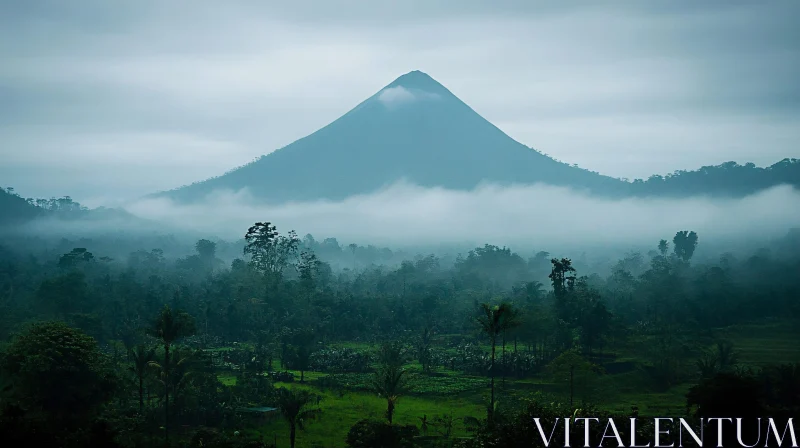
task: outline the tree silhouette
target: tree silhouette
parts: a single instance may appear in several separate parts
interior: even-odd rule
[[[354,243],[352,243],[348,246],[351,251],[353,255],[353,270],[355,273],[356,266],[356,262],[355,253],[358,247],[358,245]]]
[[[407,390],[406,371],[402,366],[403,362],[403,350],[401,345],[396,342],[383,344],[379,353],[379,367],[374,378],[373,387],[376,392],[387,400],[387,407],[386,416],[389,424],[392,424],[395,407],[399,397]]]
[[[308,409],[309,405],[317,400],[317,396],[306,390],[292,390],[282,387],[277,390],[277,397],[278,407],[282,415],[288,422],[290,426],[290,447],[294,448],[296,439],[296,430],[298,427],[303,430],[305,421],[315,418],[320,411],[319,409]]]
[[[698,244],[698,235],[693,231],[678,231],[673,239],[673,248],[674,254],[685,262],[688,262],[691,258]]]
[[[136,376],[138,383],[139,407],[139,413],[142,414],[143,410],[143,386],[144,380],[151,362],[155,360],[155,348],[149,348],[142,344],[138,344],[130,353],[131,357],[133,361],[133,365],[128,369]]]
[[[558,259],[554,258],[551,260],[552,268],[551,273],[549,274],[556,297],[563,297],[574,285],[575,275],[568,275],[575,272],[575,270],[570,259],[566,258]]]
[[[480,304],[480,312],[477,321],[483,333],[489,337],[491,347],[490,380],[491,395],[488,409],[489,421],[492,421],[492,415],[494,411],[495,397],[495,383],[494,385],[495,373],[496,345],[498,336],[512,323],[516,320],[517,311],[509,304],[504,302],[498,305],[492,306],[486,303]]]
[[[188,314],[179,312],[175,314],[169,307],[165,305],[160,314],[149,331],[150,335],[160,340],[164,349],[164,362],[156,365],[161,369],[164,380],[165,404],[165,443],[169,445],[169,403],[171,380],[171,368],[170,349],[177,340],[183,337],[192,335],[195,331],[194,323],[192,319]]]
[[[246,245],[243,251],[245,255],[250,255],[252,266],[263,273],[277,278],[289,264],[291,258],[296,255],[300,241],[295,232],[291,231],[285,236],[279,236],[275,226],[268,222],[258,222],[249,228],[245,236]]]

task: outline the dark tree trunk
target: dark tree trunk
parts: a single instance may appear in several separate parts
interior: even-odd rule
[[[501,373],[502,377],[501,383],[504,388],[505,386],[505,379],[507,366],[506,359],[506,349],[505,351],[506,343],[506,333],[507,332],[503,331],[502,338],[502,356],[501,354],[502,359],[501,363],[502,365],[502,369]]]
[[[139,375],[139,386],[138,390],[139,394],[139,412],[141,416],[143,413],[143,401],[144,397],[143,384],[143,377]]]
[[[490,386],[491,390],[490,401],[490,405],[488,411],[489,421],[491,424],[493,415],[495,399],[495,383],[494,379],[495,375],[495,368],[496,342],[495,338],[492,338],[491,345],[492,346],[491,353],[490,376]]]
[[[169,366],[170,362],[169,354],[170,348],[169,344],[165,344],[165,364],[164,368],[165,376],[164,380],[165,384],[165,443],[167,447],[170,445],[169,439],[169,394],[170,390],[169,386],[170,380],[170,370]]]

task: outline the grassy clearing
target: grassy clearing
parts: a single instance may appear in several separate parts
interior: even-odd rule
[[[344,447],[348,429],[360,419],[384,419],[386,407],[385,400],[368,391],[369,375],[357,374],[329,375],[317,372],[305,372],[306,383],[277,383],[277,387],[306,388],[323,397],[319,406],[322,410],[321,418],[308,424],[304,430],[298,432],[297,444],[298,448],[315,447]],[[453,437],[467,436],[462,419],[467,416],[484,417],[489,393],[488,378],[472,377],[442,369],[434,376],[421,376],[418,364],[409,364],[414,379],[411,392],[399,400],[394,423],[420,425],[420,419],[425,414],[430,422],[437,415],[451,414],[454,418]],[[640,414],[650,416],[676,416],[685,413],[685,395],[694,382],[680,384],[662,392],[653,392],[652,381],[640,366],[647,361],[628,348],[623,346],[618,353],[617,362],[621,360],[635,364],[635,368],[620,373],[599,375],[588,383],[576,386],[575,406],[580,407],[585,399],[609,411],[628,414],[633,406],[638,407]],[[798,330],[790,323],[762,324],[727,328],[715,331],[716,336],[731,340],[739,353],[741,363],[752,365],[779,362],[800,362],[800,348],[797,344]],[[504,386],[501,379],[497,379],[497,395],[501,405],[512,406],[521,399],[530,398],[541,392],[550,399],[566,403],[569,399],[568,382],[557,378],[536,377],[520,380],[506,379]],[[258,432],[268,441],[277,440],[279,446],[288,446],[289,425],[279,418],[258,428]],[[224,384],[235,384],[235,376],[227,372],[219,377]],[[359,349],[370,348],[369,343],[336,344]],[[338,382],[325,382],[325,378],[335,378]],[[300,372],[293,372],[298,380]]]
[[[767,324],[732,326],[719,331],[720,335],[733,342],[734,347],[739,353],[739,359],[741,363],[756,366],[772,363],[791,363],[800,362],[800,344],[796,343],[800,340],[800,324],[796,322],[776,322]]]
[[[311,447],[344,447],[346,436],[351,426],[359,420],[366,418],[381,420],[385,418],[386,403],[384,399],[373,394],[362,392],[348,392],[341,394],[336,391],[323,391],[309,384],[289,383],[280,383],[276,386],[309,389],[323,397],[319,407],[323,409],[320,418],[309,423],[304,430],[298,432],[297,443],[298,448]],[[399,424],[410,424],[419,425],[421,416],[426,415],[431,420],[435,415],[452,414],[455,420],[453,431],[455,436],[467,435],[462,421],[465,416],[481,416],[485,408],[480,404],[480,397],[467,396],[463,397],[431,398],[410,396],[401,398],[397,406],[394,421]],[[285,421],[277,420],[260,427],[260,431],[266,440],[278,440],[278,446],[288,446],[289,427]]]

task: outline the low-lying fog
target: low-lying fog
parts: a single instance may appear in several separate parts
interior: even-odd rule
[[[142,199],[124,207],[129,213],[148,221],[120,218],[58,223],[40,222],[27,228],[41,235],[53,232],[88,237],[100,232],[171,233],[188,241],[202,237],[236,241],[241,239],[249,226],[258,221],[272,221],[281,233],[294,229],[300,237],[310,232],[317,240],[335,236],[342,246],[353,243],[424,253],[455,253],[486,243],[510,247],[523,255],[535,250],[546,250],[556,254],[576,256],[586,253],[604,257],[617,255],[632,249],[643,250],[654,249],[660,239],[671,240],[677,230],[694,230],[701,236],[697,254],[716,257],[719,253],[736,249],[753,249],[771,239],[785,235],[789,229],[800,226],[800,192],[788,186],[776,187],[746,198],[726,199],[702,197],[678,199],[633,198],[616,200],[593,197],[564,188],[540,185],[508,187],[486,185],[469,192],[420,187],[401,182],[373,194],[352,197],[340,202],[324,201],[278,205],[261,205],[247,190],[214,192],[201,203],[180,206],[167,199]]]
[[[575,246],[634,244],[652,244],[683,229],[694,230],[706,239],[736,239],[750,235],[766,236],[785,233],[787,229],[800,224],[800,192],[789,187],[776,187],[743,199],[714,199],[701,197],[688,199],[632,199],[614,200],[592,197],[563,188],[542,185],[510,187],[484,186],[470,192],[423,188],[400,182],[374,194],[352,197],[340,202],[294,203],[276,206],[258,205],[248,191],[213,193],[201,204],[178,205],[167,199],[147,199],[128,205],[126,210],[140,217],[231,239],[241,238],[248,226],[257,221],[269,221],[277,225],[280,232],[294,229],[301,235],[310,233],[316,236],[335,236],[341,241],[390,246],[409,246],[489,242],[500,245],[540,247],[544,245]]]

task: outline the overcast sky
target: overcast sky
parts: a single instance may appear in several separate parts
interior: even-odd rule
[[[767,165],[800,154],[800,1],[735,1],[559,2],[459,0],[243,1],[80,0],[22,1],[0,0],[0,183],[14,187],[25,196],[70,195],[90,205],[107,204],[214,176],[294,141],[331,122],[402,74],[417,68],[429,74],[513,138],[561,160],[617,177],[643,177],[732,160]]]

